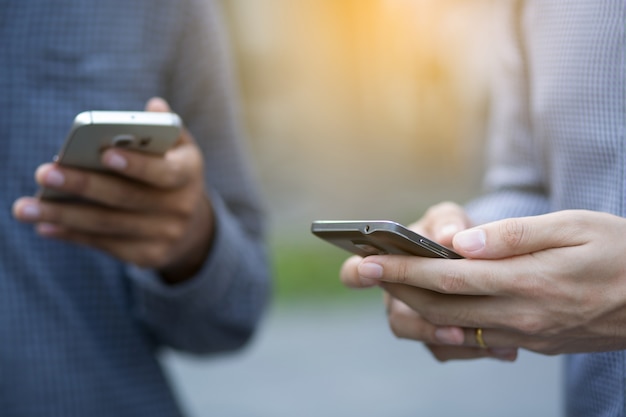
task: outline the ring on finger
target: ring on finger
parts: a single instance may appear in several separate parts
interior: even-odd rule
[[[483,349],[487,349],[488,347],[483,338],[483,329],[479,327],[475,329],[475,339],[479,347]]]

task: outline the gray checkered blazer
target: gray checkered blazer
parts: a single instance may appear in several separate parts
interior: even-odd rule
[[[488,163],[485,181],[487,193],[467,206],[472,216],[478,222],[510,217],[531,215],[566,209],[585,209],[625,215],[626,166],[625,107],[626,86],[625,27],[626,6],[624,0],[513,0],[500,3],[501,13],[494,20],[501,28],[493,37],[496,54]],[[606,353],[571,355],[566,359],[566,411],[568,416],[623,416],[625,408],[626,355],[624,351]]]

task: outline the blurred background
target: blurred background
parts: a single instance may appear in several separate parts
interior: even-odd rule
[[[379,291],[348,291],[338,283],[338,269],[347,255],[312,236],[309,231],[312,219],[391,219],[407,225],[420,217],[427,207],[444,199],[463,203],[479,192],[488,101],[491,8],[498,0],[221,0],[230,34],[250,148],[265,197],[269,216],[276,282],[273,306],[253,343],[241,353],[206,360],[174,353],[165,354],[164,361],[189,417],[216,416],[455,416],[461,414],[486,416],[559,416],[561,405],[559,360],[523,352],[515,365],[488,361],[439,364],[420,344],[394,339],[387,325]]]

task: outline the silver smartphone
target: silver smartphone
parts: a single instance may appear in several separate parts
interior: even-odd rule
[[[180,117],[176,113],[162,112],[118,111],[85,111],[76,116],[64,143],[54,161],[61,165],[91,170],[104,171],[108,170],[100,163],[102,151],[110,147],[121,147],[143,152],[159,155],[163,154],[174,145],[181,132],[182,124]],[[43,198],[68,198],[67,194],[44,188],[38,194]]]
[[[360,256],[392,254],[418,256],[436,258],[459,259],[464,258],[453,251],[410,230],[399,223],[386,220],[352,221],[330,220],[321,220],[312,222],[311,233],[343,249]]]

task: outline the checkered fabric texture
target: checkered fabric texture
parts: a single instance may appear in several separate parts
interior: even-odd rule
[[[622,0],[593,1],[573,0],[555,0],[502,1],[500,13],[494,20],[502,24],[493,39],[497,60],[494,77],[489,163],[486,179],[487,194],[468,205],[474,219],[479,222],[511,217],[531,215],[566,209],[586,209],[626,216],[626,164],[625,128],[626,114],[626,66],[625,49],[626,3]],[[603,353],[571,355],[566,358],[565,408],[567,416],[625,416],[625,351]]]

